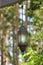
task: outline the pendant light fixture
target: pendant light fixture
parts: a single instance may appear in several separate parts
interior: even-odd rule
[[[23,20],[23,2],[22,5],[22,24],[20,28],[19,27],[18,36],[18,45],[21,51],[24,52],[26,48],[28,46],[28,42],[27,39],[28,41],[27,36],[27,29],[25,25],[24,27]]]

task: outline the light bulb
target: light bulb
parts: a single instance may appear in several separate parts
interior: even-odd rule
[[[21,42],[24,43],[25,43],[26,39],[25,35],[21,35]]]

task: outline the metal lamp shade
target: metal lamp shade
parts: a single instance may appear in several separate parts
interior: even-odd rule
[[[27,29],[23,26],[21,26],[18,32],[18,45],[23,53],[23,50],[24,52],[28,44],[27,43]]]

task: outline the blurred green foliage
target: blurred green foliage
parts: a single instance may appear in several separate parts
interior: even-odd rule
[[[20,63],[20,65],[43,65],[43,50],[40,51],[42,52],[38,52],[34,50],[34,46],[36,48],[35,42],[36,44],[36,42],[40,43],[38,42],[43,42],[43,0],[30,0],[30,6],[28,10],[28,15],[31,19],[33,17],[34,18],[33,22],[29,23],[34,27],[36,28],[32,31],[32,33],[35,29],[36,33],[35,35],[34,35],[30,33],[28,33],[28,43],[31,47],[32,48],[26,50],[28,51],[24,53],[23,56],[25,59],[25,63]],[[7,23],[10,23],[12,26],[13,22],[15,26],[15,5],[13,6],[5,7],[4,10],[5,14],[4,12],[4,23],[5,21],[4,30],[7,31],[5,30],[11,26],[7,25]],[[13,58],[11,56],[7,56],[10,57],[12,60],[13,63]],[[5,51],[6,55],[8,55],[7,52],[9,50]],[[0,10],[0,14],[2,11],[3,10]],[[21,0],[21,1],[22,1],[23,0]],[[21,2],[21,4],[22,4],[22,3]],[[0,21],[1,21],[1,20],[0,19]],[[6,47],[5,48],[6,50]]]
[[[20,65],[43,65],[43,52],[42,54],[43,50],[40,52],[34,51],[31,47],[28,52],[23,55],[25,57],[27,57],[27,59],[25,63],[21,63]]]

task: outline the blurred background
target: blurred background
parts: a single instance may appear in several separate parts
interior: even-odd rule
[[[27,10],[28,14],[27,20],[28,20],[27,30],[28,34],[28,46],[24,52],[22,53],[19,47],[18,48],[18,59],[19,65],[43,65],[43,0],[28,0],[28,6]],[[16,54],[15,51],[16,43],[15,32],[16,34],[15,28],[17,24],[16,19],[16,14],[15,16],[16,12],[16,8],[14,3],[13,5],[4,7],[5,8],[0,8],[0,64],[1,65],[1,47],[3,42],[3,65],[15,65],[15,58],[16,60],[15,56]],[[18,7],[19,14],[18,19],[19,17],[19,23],[18,21],[19,24],[19,28],[22,24],[22,20],[24,25],[25,25],[26,21],[26,0],[24,0],[22,4],[21,2],[19,5],[19,9]],[[3,18],[2,13],[3,10],[4,12],[4,16]],[[23,9],[22,7],[23,4]],[[3,40],[2,38],[3,36]],[[21,1],[22,3],[22,0]],[[1,17],[2,16],[2,18]]]

